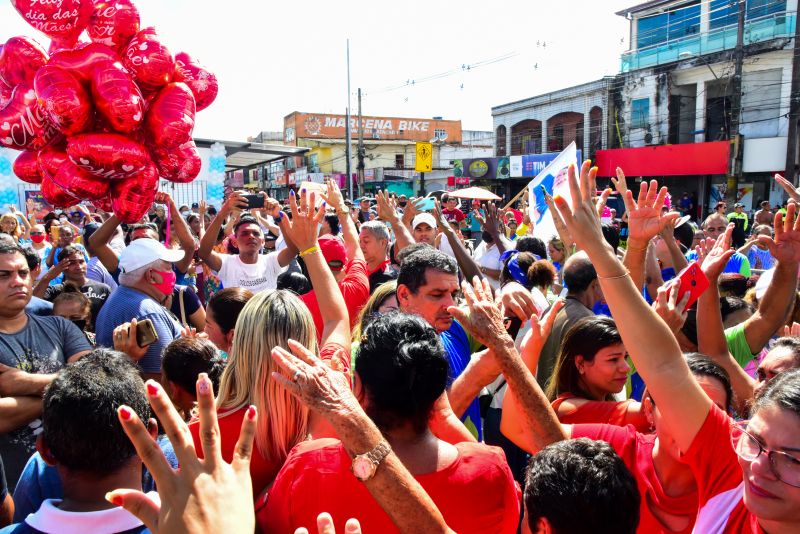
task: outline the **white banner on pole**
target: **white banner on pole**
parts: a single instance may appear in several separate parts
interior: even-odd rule
[[[533,234],[546,242],[551,238],[558,235],[552,216],[545,201],[542,186],[552,196],[561,195],[571,205],[567,175],[569,164],[576,164],[576,172],[579,167],[575,142],[572,142],[546,167],[527,185],[531,221],[535,224]]]

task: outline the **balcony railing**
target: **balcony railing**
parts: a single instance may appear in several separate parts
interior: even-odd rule
[[[681,54],[701,55],[718,52],[735,48],[737,37],[737,25],[711,30],[705,33],[689,36],[644,48],[624,53],[621,58],[621,73],[678,61]],[[793,37],[795,29],[796,13],[787,11],[752,19],[746,21],[743,40],[745,46],[754,43],[767,41],[778,38]]]

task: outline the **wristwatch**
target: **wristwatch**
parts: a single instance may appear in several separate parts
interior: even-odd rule
[[[344,205],[337,207],[337,214],[342,214],[349,215],[351,210],[348,206]]]
[[[357,479],[363,482],[370,480],[375,474],[379,465],[391,451],[390,445],[385,441],[381,441],[375,448],[368,452],[354,457],[352,463],[351,470]]]

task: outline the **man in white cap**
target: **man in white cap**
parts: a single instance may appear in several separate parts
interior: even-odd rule
[[[161,355],[164,348],[172,341],[180,336],[181,329],[177,320],[163,305],[173,291],[176,279],[172,264],[182,259],[184,255],[183,250],[171,250],[152,238],[141,238],[131,242],[121,254],[119,260],[119,286],[111,295],[97,317],[96,332],[98,345],[113,347],[115,332],[118,326],[131,322],[130,330],[135,330],[136,323],[148,319],[152,321],[158,339],[147,347],[146,351],[139,361],[140,367],[145,375],[159,377],[161,372]]]
[[[412,221],[412,232],[414,239],[417,243],[426,243],[432,246],[435,246],[435,239],[437,232],[437,225],[436,220],[432,214],[425,212],[416,215]]]

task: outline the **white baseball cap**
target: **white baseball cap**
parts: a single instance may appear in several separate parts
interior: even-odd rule
[[[428,213],[420,213],[415,216],[412,221],[412,229],[416,229],[419,224],[424,223],[428,224],[432,228],[436,228],[437,226],[436,220],[432,214]]]
[[[150,238],[142,238],[134,240],[124,249],[120,255],[119,262],[119,267],[122,273],[129,273],[153,262],[158,260],[162,260],[173,263],[183,259],[184,255],[183,250],[174,250],[168,249],[160,242]]]

